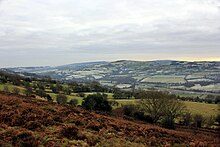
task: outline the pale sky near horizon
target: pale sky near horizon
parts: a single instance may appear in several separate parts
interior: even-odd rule
[[[29,66],[52,65],[50,66],[92,61],[109,61],[125,59],[132,60],[162,60],[166,59],[175,60],[216,60],[220,61],[220,0],[15,0],[0,0],[0,67]]]

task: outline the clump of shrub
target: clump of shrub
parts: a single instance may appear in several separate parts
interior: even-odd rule
[[[67,104],[67,96],[62,94],[58,94],[56,100],[58,104],[64,104],[62,105]]]
[[[47,95],[45,91],[41,89],[37,89],[39,90],[36,90],[36,95],[40,96],[41,97],[47,97]]]
[[[43,126],[40,122],[36,121],[30,121],[25,124],[25,128],[27,128],[27,129],[35,131],[36,130],[43,129]]]
[[[48,102],[53,102],[53,101],[52,97],[48,94],[47,94],[46,98]]]
[[[17,94],[21,93],[20,92],[20,89],[16,87],[15,86],[12,90],[12,93]]]
[[[70,104],[70,105],[75,107],[76,106],[78,105],[78,100],[76,99],[71,99],[68,104]]]
[[[34,146],[38,146],[39,144],[39,143],[32,134],[31,132],[22,132],[12,138],[12,142],[13,146],[29,147]]]
[[[67,138],[70,139],[76,138],[74,137],[77,136],[79,131],[79,129],[77,127],[73,126],[70,126],[62,128],[61,132],[61,136],[62,135]]]
[[[93,129],[91,130],[97,131],[101,130],[103,127],[98,123],[92,122],[85,128],[89,129]]]
[[[211,127],[210,128],[215,124],[216,118],[216,117],[212,115],[213,116],[208,116],[210,117],[206,118],[206,123],[207,127]]]
[[[124,106],[124,114],[128,116],[134,116],[134,114],[137,110],[135,105],[128,105]]]
[[[191,125],[192,119],[192,114],[188,112],[187,112],[183,114],[182,117],[183,125],[187,126]]]
[[[136,118],[136,119],[144,121],[149,123],[153,123],[153,119],[148,115],[146,114],[142,111],[138,109],[138,105],[130,104],[132,105],[128,105],[124,106],[124,115]]]
[[[79,120],[72,120],[71,123],[73,123],[77,126],[84,126],[84,122]]]
[[[89,146],[95,146],[100,142],[100,138],[99,135],[89,134],[91,133],[86,133],[86,141]]]
[[[216,119],[216,123],[217,121],[220,126],[220,114],[217,115],[215,121]]]
[[[63,127],[61,130],[60,135],[72,140],[75,139],[80,140],[84,140],[86,138],[85,135],[84,135],[80,132],[79,128],[78,128],[75,126],[65,126],[67,127]]]
[[[194,124],[195,126],[201,128],[204,122],[204,117],[200,114],[195,114],[193,118]]]
[[[173,116],[165,116],[162,120],[161,124],[162,126],[163,127],[169,129],[175,129],[175,123],[173,118],[171,117]]]
[[[57,122],[63,123],[64,122],[62,118],[63,117],[61,117],[58,115],[54,115],[53,118],[54,121]]]
[[[106,94],[102,94],[98,93],[96,94],[88,95],[87,97],[83,99],[82,105],[85,109],[90,110],[106,111],[111,111],[112,109],[112,108],[108,100],[107,101],[107,96]]]

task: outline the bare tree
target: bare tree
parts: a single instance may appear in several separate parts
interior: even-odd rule
[[[174,118],[178,117],[185,111],[186,107],[183,103],[171,97],[172,98],[166,97],[168,98],[165,98],[164,102],[163,111],[167,117],[168,116]]]
[[[147,113],[152,119],[155,124],[163,115],[162,111],[163,105],[163,101],[160,100],[162,99],[158,99],[152,98],[154,99],[141,99],[139,102],[140,106],[140,110]]]
[[[185,105],[176,99],[176,96],[172,95],[167,94],[169,93],[157,92],[145,92],[147,93],[143,95],[145,96],[138,102],[139,104],[140,110],[148,114],[152,119],[154,123],[158,122],[161,118],[167,118],[167,120],[174,121],[174,119],[180,115],[185,109]]]
[[[186,107],[185,106],[182,102],[178,101],[175,99],[171,97],[172,98],[166,97],[164,103],[163,110],[162,110],[164,114],[163,117],[162,122],[162,126],[166,128],[173,129],[175,129],[175,121],[174,119],[180,116],[184,112]]]

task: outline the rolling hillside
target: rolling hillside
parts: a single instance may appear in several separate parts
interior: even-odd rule
[[[169,146],[174,145],[178,146],[181,145],[189,145],[193,146],[198,145],[220,145],[215,133],[209,133],[205,135],[201,131],[197,134],[195,129],[194,133],[187,133],[187,131],[177,131],[167,130],[159,127],[138,122],[128,121],[121,118],[116,118],[87,111],[79,107],[74,107],[59,105],[54,103],[50,103],[40,100],[33,99],[26,97],[8,95],[1,93],[0,96],[0,146],[7,146],[11,145],[16,146],[37,146],[41,145],[48,146],[98,146],[154,146],[165,145]]]
[[[220,94],[220,62],[196,62],[174,61],[170,60],[154,61],[137,61],[119,60],[121,61],[109,62],[96,62],[80,63],[60,66],[54,67],[31,67],[9,68],[9,70],[16,72],[22,73],[27,72],[45,76],[49,76],[55,79],[66,81],[70,81],[72,80],[80,82],[98,81],[103,85],[113,87],[111,86],[115,86],[124,89],[140,89],[150,89],[155,88],[160,90],[167,91],[166,90],[175,94],[182,95],[199,96],[205,94]]]

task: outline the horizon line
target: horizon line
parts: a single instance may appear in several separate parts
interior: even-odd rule
[[[39,65],[33,66],[35,65],[31,66],[14,66],[4,67],[0,67],[0,69],[9,68],[20,68],[35,67],[55,67],[68,65],[73,64],[88,63],[103,62],[107,62],[112,63],[110,62],[125,61],[130,61],[145,62],[160,61],[178,61],[182,62],[180,61],[185,62],[220,62],[220,58],[215,58],[217,59],[199,60],[201,59],[197,60],[183,60],[167,59],[163,59],[147,60],[139,60],[125,59],[109,60],[101,60],[89,61],[75,62],[63,64],[55,65]]]

